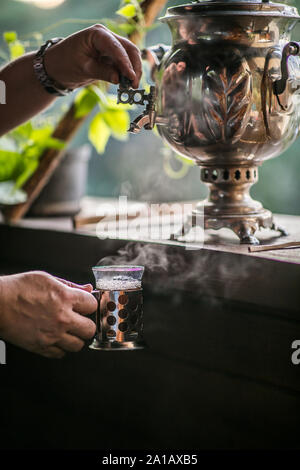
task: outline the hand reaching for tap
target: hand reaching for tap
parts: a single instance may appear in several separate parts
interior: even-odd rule
[[[88,284],[83,286],[51,276],[45,272],[36,271],[0,277],[0,337],[6,341],[32,352],[37,353],[45,357],[60,358],[64,356],[66,352],[76,352],[82,349],[84,342],[94,336],[96,327],[94,322],[85,316],[94,312],[97,307],[97,302],[91,294],[92,286]]]
[[[113,33],[103,25],[99,24],[73,34],[57,44],[51,47],[47,52],[45,58],[45,64],[48,74],[65,87],[73,89],[82,86],[86,85],[96,80],[104,80],[115,84],[119,83],[120,75],[122,74],[133,82],[133,87],[137,89],[142,75],[141,55],[139,49],[131,42],[125,38]]]
[[[142,73],[141,55],[139,49],[127,39],[113,33],[103,25],[99,24],[75,33],[55,44],[45,51],[44,60],[44,67],[48,76],[63,88],[74,89],[91,83],[98,80],[103,80],[115,84],[119,83],[120,75],[127,77],[132,83],[133,88],[138,88],[139,83]],[[55,95],[48,93],[38,79],[34,71],[33,62],[36,51],[21,57],[4,67],[0,72],[0,80],[4,82],[6,89],[6,104],[1,104],[0,125],[0,136],[33,116],[43,110],[55,100]]]

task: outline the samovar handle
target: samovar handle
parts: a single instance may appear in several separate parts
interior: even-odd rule
[[[284,47],[282,51],[281,64],[281,78],[277,80],[273,83],[273,91],[275,95],[276,95],[280,105],[286,110],[287,106],[281,104],[279,99],[279,95],[281,95],[285,92],[288,79],[289,79],[289,73],[288,62],[290,56],[295,56],[300,55],[300,44],[297,42],[292,41],[292,42],[287,43]]]

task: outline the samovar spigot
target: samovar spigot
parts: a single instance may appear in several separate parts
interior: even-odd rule
[[[117,94],[117,103],[125,104],[146,106],[144,112],[137,117],[130,125],[129,132],[136,134],[142,130],[142,128],[148,130],[152,130],[155,124],[163,125],[168,123],[167,119],[157,116],[156,109],[156,86],[150,86],[150,90],[148,94],[146,93],[145,89],[131,89],[132,82],[125,77],[121,77],[120,84]]]

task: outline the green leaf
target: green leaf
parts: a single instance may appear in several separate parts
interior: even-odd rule
[[[113,20],[105,19],[104,22],[107,28],[108,28],[113,32],[122,36],[127,36],[131,34],[137,29],[137,24],[133,21],[129,22],[128,20],[124,23]]]
[[[116,11],[117,14],[122,16],[126,18],[133,18],[135,15],[136,17],[136,9],[134,5],[128,4]]]
[[[122,31],[121,27],[121,23],[117,22],[118,21],[108,19],[104,19],[103,22],[107,28],[111,30],[114,33],[122,36],[126,36],[126,33]]]
[[[120,140],[127,140],[128,136],[128,132],[130,121],[128,112],[121,110],[115,110],[113,111],[107,111],[100,114],[103,119],[109,128],[114,137]]]
[[[119,25],[119,30],[123,33],[129,36],[131,34],[136,30],[136,24],[126,23],[122,23],[120,24]]]
[[[36,170],[39,164],[39,162],[40,161],[32,159],[34,160],[29,160],[26,162],[26,166],[24,170],[17,178],[15,182],[15,188],[21,188]]]
[[[45,142],[45,147],[48,148],[53,148],[59,150],[64,148],[66,144],[65,142],[59,139],[51,137],[49,137]]]
[[[6,31],[8,32],[4,32],[3,37],[9,48],[10,55],[10,59],[13,60],[19,57],[25,53],[25,48],[24,46],[18,39],[17,33],[14,31]]]
[[[75,102],[75,118],[79,119],[80,118],[85,116],[90,113],[97,104],[99,100],[98,96],[93,92],[87,88],[86,88],[82,90],[76,95]]]
[[[33,127],[31,122],[29,121],[19,126],[10,132],[9,135],[18,140],[21,139],[29,139],[33,130]]]
[[[108,96],[106,90],[101,87],[103,86],[100,86],[104,83],[100,81],[98,85],[91,85],[89,88],[90,92],[91,91],[97,96],[99,105],[101,108],[101,106],[105,107],[107,106],[107,102]]]
[[[7,31],[3,33],[3,37],[6,43],[9,44],[14,42],[17,41],[17,33],[14,31]]]
[[[11,205],[12,205],[25,202],[27,200],[27,196],[25,192],[20,189],[16,189],[14,181],[6,181],[0,183],[0,204]]]
[[[39,144],[44,146],[45,142],[51,135],[53,131],[53,126],[49,124],[39,128],[33,129],[31,133],[30,138],[34,143]]]
[[[106,110],[117,110],[115,111],[123,110],[121,111],[128,110],[132,110],[136,108],[132,105],[126,104],[117,104],[117,100],[116,96],[112,94],[109,94],[107,95]]]
[[[42,126],[34,128],[32,122],[30,121],[13,130],[5,137],[0,140],[0,161],[0,180],[15,180],[16,188],[20,188],[35,171],[39,164],[39,160],[43,152],[47,148],[54,148],[60,150],[65,146],[65,142],[59,139],[52,137],[53,129],[53,125],[47,123]],[[13,151],[12,142],[19,152]]]
[[[16,175],[20,166],[22,159],[21,153],[5,150],[0,150],[0,181],[4,181],[6,180],[13,179]]]
[[[21,56],[25,53],[25,49],[23,45],[22,45],[20,41],[16,41],[14,42],[9,44],[10,54],[11,60],[13,60]]]
[[[42,146],[35,144],[28,144],[23,150],[22,155],[24,160],[24,164],[26,167],[27,161],[34,160],[38,160],[42,152],[43,148]]]
[[[99,113],[93,119],[90,125],[89,130],[89,139],[96,149],[98,153],[102,154],[105,150],[108,141],[111,134],[111,132],[104,120]]]

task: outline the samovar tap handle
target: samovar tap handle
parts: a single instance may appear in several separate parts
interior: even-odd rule
[[[120,85],[118,91],[118,104],[141,105],[143,106],[147,103],[146,107],[143,113],[134,120],[130,125],[129,132],[133,133],[137,133],[143,128],[149,130],[153,129],[156,122],[156,86],[150,86],[150,91],[147,95],[145,89],[131,89],[131,83],[126,77],[120,77]]]
[[[281,66],[281,78],[273,83],[273,91],[276,96],[280,95],[285,92],[287,82],[289,78],[289,74],[288,61],[290,56],[300,55],[300,44],[296,42],[292,41],[292,42],[287,43],[284,47],[282,51]]]

